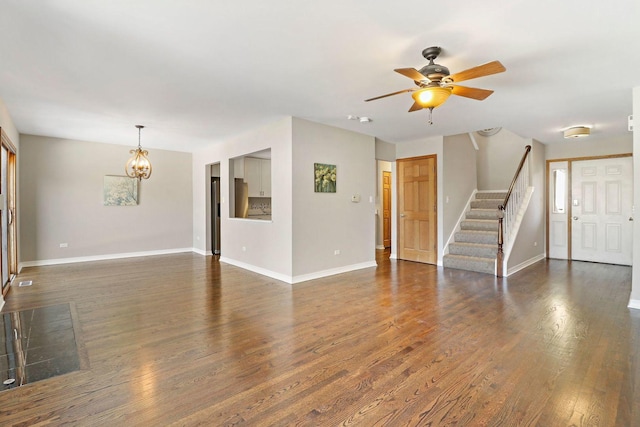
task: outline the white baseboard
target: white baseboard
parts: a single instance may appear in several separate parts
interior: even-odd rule
[[[629,300],[628,308],[636,309],[640,310],[640,300],[636,300],[630,299],[632,300]]]
[[[376,250],[383,250],[385,249],[384,245],[376,245]]]
[[[354,264],[325,270],[303,275],[295,276],[294,275],[292,283],[294,284],[325,277],[357,270],[366,268],[375,267],[378,265],[375,261],[370,261],[357,264]]]
[[[282,281],[289,284],[294,284],[338,274],[344,273],[360,269],[372,267],[376,267],[377,265],[375,261],[368,262],[340,267],[297,276],[290,276],[279,273],[229,258],[221,257],[219,261],[229,264],[269,277]]]
[[[4,299],[0,298],[0,312],[1,312],[5,304],[5,303]]]
[[[393,253],[393,252],[391,253],[389,258],[392,259],[398,259],[397,257],[397,253]]]
[[[546,254],[542,253],[519,264],[508,269],[507,268],[507,272],[506,276],[508,276],[517,272],[533,264],[546,258]]]
[[[299,283],[305,281],[370,267],[376,267],[377,265],[375,261],[360,263],[293,277],[262,268],[226,257],[221,257],[219,261],[229,264],[291,284]],[[206,256],[211,256],[209,252],[194,248],[178,248],[174,249],[140,252],[112,254],[94,256],[66,258],[32,261],[28,261],[20,263],[19,268],[37,266],[43,266],[74,263],[117,259],[148,256],[172,254],[178,253],[191,252]]]
[[[116,259],[138,257],[171,254],[189,252],[196,252],[195,248],[178,248],[174,249],[160,250],[151,251],[124,253],[90,256],[53,259],[32,261],[21,262],[19,266],[20,271],[23,267],[42,266],[75,263]]]
[[[291,284],[291,276],[286,275],[256,266],[240,261],[222,256],[221,255],[219,261],[225,263],[250,271],[269,277]]]

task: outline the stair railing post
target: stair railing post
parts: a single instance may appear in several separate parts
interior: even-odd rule
[[[504,254],[503,250],[504,236],[504,225],[505,207],[501,204],[498,209],[497,215],[498,219],[498,249],[496,262],[497,264],[496,277],[503,277],[503,264]]]

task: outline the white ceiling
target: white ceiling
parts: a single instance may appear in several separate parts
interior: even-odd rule
[[[627,116],[632,114],[632,88],[640,85],[640,2],[635,0],[585,1],[571,0],[430,2],[413,0],[243,0],[54,0],[44,1],[0,0],[0,93],[20,133],[131,145],[137,144],[137,124],[143,124],[142,146],[190,152],[286,116],[295,116],[372,135],[389,142],[399,143],[435,135],[448,135],[501,126],[525,137],[548,143],[561,142],[563,128],[581,124],[593,126],[591,139],[627,134]],[[415,86],[392,69],[427,65],[420,52],[428,46],[442,46],[443,52],[436,62],[448,67],[453,73],[494,60],[502,61],[507,72],[468,81],[463,85],[496,90],[485,102],[452,96],[444,105],[434,110],[434,125],[428,126],[426,110],[406,113],[413,102],[409,93],[365,103],[364,99]],[[372,117],[370,124],[347,120],[348,115]]]

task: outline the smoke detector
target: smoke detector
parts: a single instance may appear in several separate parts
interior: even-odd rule
[[[348,115],[347,118],[349,120],[359,121],[359,122],[364,124],[372,122],[372,119],[368,117],[361,117],[354,115]]]

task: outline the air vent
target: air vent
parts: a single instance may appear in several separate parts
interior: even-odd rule
[[[490,128],[479,130],[477,132],[479,135],[487,137],[490,136],[492,136],[498,133],[501,129],[501,127],[493,127],[495,128]]]

